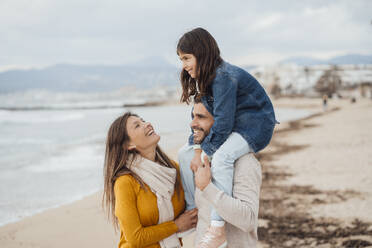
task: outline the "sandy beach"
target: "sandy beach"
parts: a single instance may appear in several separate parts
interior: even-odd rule
[[[372,120],[372,100],[362,99],[353,104],[348,100],[330,100],[327,112],[323,112],[320,99],[280,99],[273,102],[275,107],[308,108],[317,113],[312,116],[301,120],[280,124],[269,147],[258,155],[263,167],[263,184],[261,194],[259,238],[261,247],[372,247],[372,132],[370,132]],[[118,235],[107,221],[101,206],[101,191],[74,203],[46,211],[0,228],[0,247],[49,247],[117,247]],[[183,135],[174,135],[176,145],[165,150],[175,159],[177,150],[186,141]],[[192,247],[192,236],[184,240],[184,247]]]
[[[302,120],[286,123],[278,128],[271,144],[259,157],[263,167],[263,183],[260,202],[260,219],[259,236],[262,247],[366,247],[372,245],[372,178],[372,134],[370,130],[372,119],[372,103],[369,99],[352,104],[346,100],[333,100],[328,107],[328,111],[318,113]],[[279,103],[278,105],[288,104],[288,100]],[[316,104],[311,104],[311,108],[316,108]],[[299,105],[303,105],[303,100]]]

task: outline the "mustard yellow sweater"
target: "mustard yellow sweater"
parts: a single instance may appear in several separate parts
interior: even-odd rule
[[[115,214],[118,219],[120,227],[120,239],[118,247],[121,248],[160,248],[159,241],[177,232],[178,229],[174,221],[169,221],[158,225],[158,220],[159,216],[157,204],[157,197],[146,184],[146,192],[131,175],[125,175],[118,178],[115,183],[114,188],[116,200],[115,205]],[[180,184],[182,190],[179,197],[176,190],[172,198],[175,220],[184,211],[185,205],[184,192]],[[181,182],[179,174],[179,169],[177,167],[179,182]]]

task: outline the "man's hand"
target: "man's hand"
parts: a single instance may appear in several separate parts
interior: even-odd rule
[[[204,157],[204,166],[198,168],[196,172],[194,172],[195,174],[195,183],[196,187],[203,191],[208,185],[211,181],[211,172],[210,163],[206,155]]]
[[[191,170],[195,173],[199,167],[202,167],[203,163],[202,165],[201,156],[202,150],[200,149],[195,149],[194,152],[194,156],[190,164],[190,166]]]

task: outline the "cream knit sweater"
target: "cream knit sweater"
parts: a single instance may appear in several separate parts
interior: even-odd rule
[[[210,217],[211,205],[215,208],[219,214],[226,222],[226,237],[229,248],[241,248],[256,247],[258,239],[257,233],[259,204],[259,196],[262,178],[261,170],[261,166],[253,154],[250,153],[238,159],[235,164],[233,192],[233,198],[227,195],[211,183],[202,191],[196,188],[195,197],[195,202],[198,209],[198,221],[196,233],[195,243],[197,243],[205,232],[210,222]]]

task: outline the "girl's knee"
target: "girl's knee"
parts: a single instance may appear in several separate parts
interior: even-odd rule
[[[222,150],[223,149],[218,149],[214,154],[213,156],[212,163],[214,162],[217,163],[222,163],[233,164],[235,162],[233,156],[232,158],[231,154],[226,151]]]

